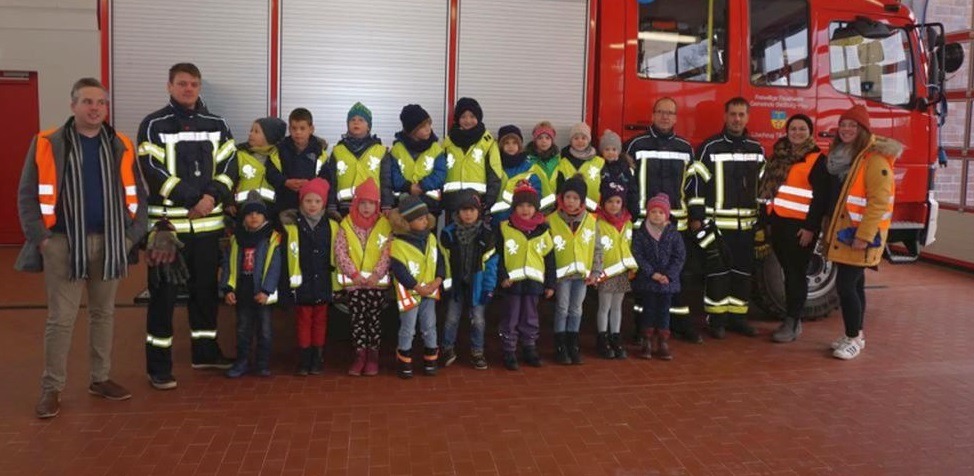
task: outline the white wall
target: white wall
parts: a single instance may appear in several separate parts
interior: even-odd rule
[[[0,70],[38,71],[41,129],[60,125],[70,113],[70,88],[78,78],[89,76],[100,78],[99,34],[97,27],[97,0],[0,0]]]

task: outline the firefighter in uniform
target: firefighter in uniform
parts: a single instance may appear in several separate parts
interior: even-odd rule
[[[188,310],[192,341],[192,368],[229,368],[232,362],[224,357],[218,345],[216,319],[218,310],[217,275],[220,255],[219,240],[224,230],[222,203],[230,199],[238,174],[235,143],[225,120],[209,112],[199,98],[201,79],[199,69],[191,63],[179,63],[170,68],[168,90],[171,97],[168,105],[148,115],[141,123],[138,134],[138,158],[149,189],[148,208],[150,223],[157,231],[153,236],[161,241],[172,230],[182,243],[180,254],[188,269]],[[157,261],[150,257],[149,290],[151,294],[148,310],[146,352],[147,370],[151,385],[158,390],[176,388],[176,381],[172,374],[172,316],[181,280],[167,278],[169,273],[151,272],[153,267],[164,268],[169,260]],[[147,248],[153,250],[156,242],[151,236]]]
[[[672,98],[664,97],[655,102],[653,110],[653,124],[648,132],[631,140],[626,150],[627,154],[634,158],[640,196],[639,200],[640,208],[632,213],[636,228],[640,226],[646,217],[648,200],[661,192],[670,197],[671,217],[672,224],[683,234],[688,254],[683,273],[683,291],[675,296],[670,311],[672,318],[671,329],[676,334],[691,342],[702,343],[702,339],[691,318],[690,297],[699,294],[700,286],[692,284],[702,282],[702,260],[699,247],[692,243],[692,236],[688,231],[688,214],[684,188],[694,171],[692,165],[694,160],[693,149],[689,142],[674,133],[677,116],[677,104]],[[642,308],[637,303],[634,307],[635,313],[642,313]],[[641,336],[636,319],[637,336]]]
[[[689,212],[689,227],[706,255],[704,309],[709,314],[711,333],[720,340],[725,334],[725,327],[748,336],[756,336],[756,330],[747,323],[746,316],[748,311],[754,256],[754,241],[760,209],[757,197],[758,183],[763,171],[765,156],[763,147],[748,136],[746,128],[748,118],[749,104],[745,99],[738,97],[725,102],[724,131],[706,140],[700,147],[688,188],[691,194]]]

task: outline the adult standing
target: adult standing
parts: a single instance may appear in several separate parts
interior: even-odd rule
[[[687,252],[682,291],[674,297],[670,311],[672,318],[671,327],[674,333],[691,342],[702,343],[702,339],[691,317],[690,296],[695,295],[699,297],[700,285],[695,283],[702,282],[702,260],[698,247],[690,242],[691,236],[688,232],[688,206],[684,191],[685,184],[695,170],[692,166],[695,154],[690,143],[675,133],[678,114],[677,104],[672,98],[662,97],[655,102],[653,108],[653,123],[648,132],[632,139],[625,152],[634,159],[639,193],[639,211],[632,211],[637,230],[648,214],[646,206],[649,200],[662,192],[670,198],[671,223],[683,234]],[[637,304],[637,312],[642,312],[642,307]]]
[[[156,234],[150,237],[149,249],[155,246],[154,236],[161,240],[174,231],[183,245],[178,253],[187,265],[188,308],[192,345],[192,364],[194,369],[229,368],[233,363],[224,357],[218,345],[216,319],[218,310],[217,275],[220,254],[219,239],[224,229],[222,204],[229,198],[238,176],[234,141],[225,119],[209,112],[200,98],[201,72],[192,63],[177,63],[170,68],[167,88],[170,95],[169,104],[143,119],[138,132],[139,160],[149,189],[148,216]],[[151,294],[148,311],[146,349],[147,371],[151,385],[157,389],[173,389],[177,383],[172,373],[172,315],[181,283],[166,273],[160,273],[176,256],[171,252],[150,256],[149,290]]]
[[[837,137],[832,144],[827,162],[828,171],[841,185],[824,238],[827,258],[837,267],[837,285],[846,333],[832,344],[834,357],[844,360],[854,359],[865,347],[863,327],[866,302],[864,292],[865,268],[877,266],[881,260],[892,218],[895,192],[893,164],[903,151],[903,146],[894,140],[870,133],[870,121],[866,108],[857,105],[844,112],[840,118]]]
[[[772,153],[767,160],[765,172],[759,185],[758,196],[760,202],[766,203],[771,247],[784,272],[785,282],[786,311],[781,326],[771,335],[774,342],[785,343],[795,341],[802,332],[801,319],[808,292],[806,271],[820,231],[822,221],[829,206],[831,182],[826,165],[827,158],[816,145],[812,136],[813,126],[812,120],[807,115],[797,114],[786,121],[786,135],[776,142]]]
[[[41,132],[34,138],[27,155],[17,195],[19,216],[26,240],[15,266],[19,271],[44,272],[48,311],[44,342],[45,369],[41,380],[42,394],[34,412],[38,418],[52,418],[60,412],[60,396],[66,381],[67,358],[83,292],[88,293],[90,381],[89,393],[112,400],[124,400],[131,397],[129,391],[109,378],[113,337],[114,306],[118,280],[127,274],[128,252],[146,234],[145,200],[140,200],[139,173],[131,140],[104,123],[108,110],[108,94],[103,85],[95,78],[81,78],[71,88],[71,108],[73,116],[61,127]]]

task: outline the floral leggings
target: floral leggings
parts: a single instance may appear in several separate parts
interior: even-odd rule
[[[349,292],[349,302],[348,306],[351,313],[352,335],[353,345],[358,348],[378,349],[381,335],[380,318],[382,312],[388,304],[386,297],[387,290],[375,289],[356,289]]]

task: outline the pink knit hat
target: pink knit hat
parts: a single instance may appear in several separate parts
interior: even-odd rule
[[[328,182],[320,177],[313,178],[315,179],[310,180],[303,185],[299,191],[299,200],[303,200],[306,195],[310,193],[317,195],[327,204],[328,194],[330,186]]]
[[[668,195],[664,193],[659,193],[647,201],[647,211],[651,210],[654,208],[659,208],[663,210],[668,218],[669,218],[671,211],[670,204],[670,200]]]

